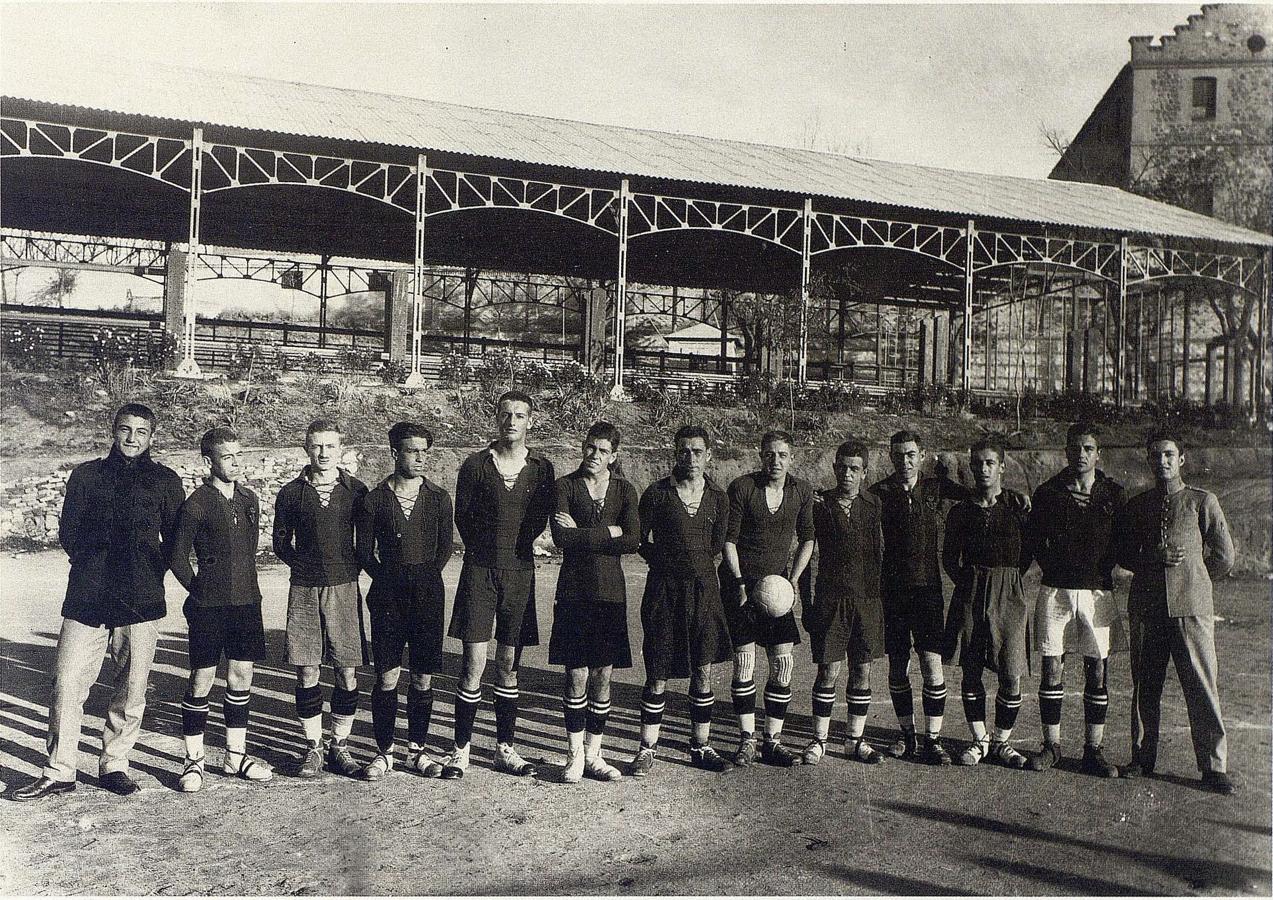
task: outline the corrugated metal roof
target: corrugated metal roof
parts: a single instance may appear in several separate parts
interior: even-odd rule
[[[190,122],[464,154],[618,174],[781,191],[956,214],[1244,244],[1273,245],[1272,237],[1106,186],[975,173],[689,135],[594,124],[471,107],[437,101],[167,66],[106,72],[85,78],[82,69],[58,70],[52,66],[39,72],[8,72],[0,92],[9,97]]]

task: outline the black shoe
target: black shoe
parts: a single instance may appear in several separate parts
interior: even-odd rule
[[[952,766],[952,760],[948,752],[943,745],[939,737],[925,737],[922,744],[917,758],[922,761],[931,765],[943,766]]]
[[[42,776],[22,787],[10,791],[8,795],[9,799],[20,802],[37,800],[54,795],[73,792],[77,786],[75,781],[61,782]]]
[[[1080,766],[1080,771],[1086,774],[1104,778],[1114,778],[1119,777],[1119,770],[1105,759],[1100,745],[1085,745],[1083,756]]]
[[[1030,755],[1027,760],[1027,769],[1036,772],[1044,771],[1057,765],[1062,760],[1061,743],[1044,741],[1040,752]],[[1087,755],[1085,750],[1084,760],[1086,761]]]
[[[1204,789],[1225,796],[1232,795],[1237,788],[1227,774],[1223,772],[1208,771],[1202,774],[1201,782]]]
[[[128,796],[141,790],[140,786],[124,771],[117,771],[102,775],[100,779],[102,787],[119,796]]]
[[[801,756],[783,745],[779,740],[772,740],[766,739],[761,746],[761,758],[764,763],[781,767],[794,767],[802,762]]]
[[[903,730],[901,737],[892,745],[888,749],[888,755],[901,759],[912,759],[916,757],[919,747],[918,739],[915,730]]]
[[[1154,766],[1143,765],[1138,761],[1134,761],[1129,764],[1119,769],[1119,777],[1126,779],[1134,779],[1142,777],[1150,778],[1154,776]]]
[[[690,746],[690,761],[692,766],[708,771],[720,773],[732,768],[731,763],[722,757],[709,744],[700,747]]]

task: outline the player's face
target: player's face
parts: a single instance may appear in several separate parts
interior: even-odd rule
[[[970,459],[970,465],[974,479],[979,487],[984,489],[988,488],[992,489],[998,487],[1001,482],[1003,467],[1003,463],[996,451],[992,449],[982,449],[972,453]]]
[[[402,478],[409,479],[423,477],[425,473],[425,458],[430,448],[428,440],[422,437],[409,437],[399,442],[397,447],[392,450],[396,473]]]
[[[909,481],[917,476],[922,459],[922,450],[915,441],[908,441],[903,443],[891,444],[890,449],[890,459],[895,472],[904,479]]]
[[[833,469],[839,490],[850,495],[856,495],[859,491],[866,474],[866,467],[865,462],[861,457],[855,456],[837,457],[833,465]]]
[[[711,458],[711,451],[701,437],[682,438],[677,442],[674,453],[675,464],[678,471],[685,478],[695,478],[704,473]]]
[[[121,416],[114,428],[113,434],[115,446],[123,456],[130,459],[138,457],[150,448],[153,437],[153,429],[149,421],[141,417],[130,415]]]
[[[237,481],[243,472],[241,464],[242,454],[241,444],[236,441],[221,443],[212,448],[211,455],[204,458],[209,467],[210,473],[213,478],[224,483],[232,483]]]
[[[1099,448],[1095,438],[1090,435],[1079,435],[1067,443],[1066,450],[1067,462],[1070,468],[1075,474],[1084,475],[1094,471],[1099,461]]]
[[[524,401],[506,400],[500,404],[496,417],[497,428],[500,439],[512,443],[517,443],[524,440],[532,424],[531,410]]]
[[[1174,481],[1180,477],[1184,456],[1174,441],[1166,440],[1153,443],[1147,451],[1148,463],[1156,479],[1162,482]]]
[[[790,445],[785,441],[778,440],[769,442],[763,446],[760,452],[761,463],[764,473],[772,480],[776,480],[785,476],[790,466],[792,454]]]
[[[340,433],[332,431],[313,433],[307,437],[305,447],[312,469],[319,472],[329,473],[337,469],[343,450],[343,442]]]
[[[604,438],[589,437],[585,440],[582,446],[582,453],[581,470],[590,474],[599,474],[608,468],[613,462],[617,454],[613,448],[610,441]]]

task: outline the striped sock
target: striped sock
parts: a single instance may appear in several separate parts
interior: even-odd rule
[[[223,700],[223,713],[225,726],[227,750],[232,753],[241,754],[246,752],[246,733],[250,716],[250,690],[237,691],[226,689]]]
[[[740,731],[747,733],[754,733],[755,725],[755,708],[756,688],[754,680],[749,679],[745,681],[735,681],[731,683],[731,694],[733,707],[738,718]]]
[[[1084,711],[1086,728],[1085,743],[1091,746],[1101,746],[1103,738],[1109,699],[1107,690],[1103,687],[1098,691],[1086,691],[1084,695]]]
[[[182,702],[182,731],[187,759],[198,759],[204,755],[204,736],[209,710],[209,701],[207,696],[197,697],[188,692]]]
[[[986,695],[984,689],[980,687],[972,688],[965,687],[962,691],[962,700],[966,721],[970,723],[977,722],[985,723],[986,718]]]
[[[298,717],[302,725],[307,742],[312,746],[320,746],[322,739],[322,711],[323,701],[322,690],[319,685],[304,687],[298,684],[295,690],[295,702]]]
[[[1044,741],[1048,743],[1059,743],[1064,694],[1063,684],[1041,684],[1038,693],[1038,698]]]
[[[590,701],[588,706],[586,720],[586,731],[591,735],[600,735],[604,734],[611,708],[611,703],[608,699],[604,701]]]
[[[872,694],[870,688],[862,689],[847,689],[846,694],[848,709],[848,737],[853,738],[860,738],[863,734]]]
[[[942,731],[947,694],[946,684],[943,682],[935,685],[924,684],[922,690],[922,706],[926,721],[926,734],[930,737],[938,737]]]
[[[334,687],[331,694],[330,703],[332,718],[332,739],[338,743],[347,740],[350,735],[357,710],[359,695],[357,687],[350,689]]]
[[[642,693],[641,714],[641,742],[642,746],[651,748],[657,745],[660,728],[665,708],[665,694],[661,692],[657,693],[647,687]]]
[[[690,700],[691,704],[690,717],[691,723],[700,725],[711,721],[715,702],[714,692],[709,691],[702,693],[690,693]]]
[[[836,695],[834,687],[828,689],[815,686],[813,689],[812,702],[813,726],[816,739],[824,741],[828,740]]]
[[[455,714],[454,741],[457,748],[466,748],[471,742],[473,726],[477,710],[482,698],[481,687],[470,692],[462,688],[457,689],[455,704]]]
[[[1022,702],[1021,694],[1009,695],[1000,690],[996,694],[995,707],[995,727],[994,740],[1002,742],[1008,740],[1018,715]]]
[[[903,731],[914,731],[913,698],[913,692],[909,680],[903,681],[889,681],[889,687],[890,697],[898,722]]]
[[[764,731],[766,739],[776,739],[780,736],[783,729],[786,712],[792,697],[790,685],[778,685],[771,683],[767,683],[764,692],[764,699],[766,718]]]
[[[493,689],[498,742],[504,744],[512,744],[515,740],[519,701],[519,686],[502,686],[496,685]]]
[[[581,734],[585,729],[587,714],[587,699],[585,695],[576,697],[563,696],[562,702],[563,706],[565,728],[568,734]]]

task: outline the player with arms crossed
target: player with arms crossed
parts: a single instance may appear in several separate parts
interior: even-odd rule
[[[641,545],[639,551],[650,567],[642,602],[643,656],[647,675],[642,697],[640,745],[628,771],[635,777],[647,776],[653,768],[665,703],[666,681],[689,677],[692,731],[690,757],[693,766],[720,773],[730,766],[710,745],[711,720],[715,699],[712,686],[712,665],[730,660],[730,639],[715,562],[725,543],[728,520],[727,494],[704,474],[711,459],[710,437],[702,426],[685,425],[674,436],[674,465],[671,475],[651,484],[642,495],[639,507]]]
[[[372,720],[378,753],[359,774],[367,781],[379,780],[393,770],[399,682],[404,648],[408,653],[409,668],[407,761],[410,768],[428,777],[440,777],[443,768],[425,750],[433,709],[432,677],[441,664],[445,614],[445,594],[441,571],[452,554],[454,541],[453,508],[449,493],[425,477],[426,457],[434,441],[431,431],[418,423],[400,421],[387,431],[394,471],[363,498],[357,535],[357,549],[362,568],[373,578],[366,602],[370,613],[373,659],[377,681],[371,698]]]
[[[1035,608],[1034,631],[1037,650],[1043,654],[1042,676],[1038,695],[1043,734],[1042,750],[1029,758],[1028,769],[1039,772],[1057,764],[1062,757],[1060,738],[1064,684],[1064,655],[1067,648],[1083,654],[1085,682],[1084,711],[1086,730],[1081,771],[1101,777],[1118,777],[1117,769],[1104,759],[1102,747],[1108,700],[1106,681],[1112,626],[1120,615],[1112,587],[1116,553],[1112,532],[1114,520],[1124,501],[1123,487],[1098,469],[1101,431],[1095,424],[1077,423],[1067,429],[1066,468],[1040,486],[1033,494],[1026,536],[1026,562],[1037,560],[1042,572],[1042,582]]]
[[[880,577],[883,549],[880,503],[876,495],[861,490],[870,456],[866,444],[850,438],[837,448],[833,465],[837,486],[821,493],[813,508],[818,563],[812,602],[806,602],[802,622],[808,632],[817,673],[813,694],[813,718],[814,736],[803,752],[803,764],[816,765],[825,754],[839,675],[843,661],[848,658],[846,757],[874,765],[885,757],[863,739],[871,697],[870,679],[872,660],[884,656],[884,632]]]
[[[761,470],[740,476],[729,485],[729,525],[720,568],[720,579],[734,653],[734,670],[731,691],[741,733],[733,763],[740,766],[751,765],[756,755],[754,712],[755,695],[754,672],[757,643],[765,646],[769,668],[764,697],[766,714],[761,757],[767,763],[787,767],[800,763],[800,756],[780,743],[785,716],[790,701],[794,645],[801,641],[793,612],[772,618],[749,602],[748,594],[764,576],[786,576],[794,591],[812,556],[814,489],[788,471],[792,461],[793,438],[784,431],[769,431],[760,440]]]
[[[240,483],[242,450],[236,432],[222,426],[205,432],[199,450],[210,471],[204,483],[189,496],[181,508],[172,547],[171,568],[178,581],[190,592],[184,608],[189,630],[190,677],[187,693],[182,703],[182,729],[186,757],[178,786],[182,792],[196,792],[203,787],[205,768],[204,736],[209,709],[208,698],[222,654],[228,659],[223,711],[226,743],[223,773],[256,782],[270,781],[273,773],[268,764],[245,753],[254,663],[266,659],[266,646],[255,557],[259,540],[259,502],[255,493]],[[190,564],[192,550],[198,565],[197,574]]]
[[[556,511],[550,524],[554,541],[563,551],[549,649],[549,664],[565,666],[563,702],[568,751],[562,781],[576,784],[585,775],[604,782],[622,778],[620,770],[605,761],[600,752],[609,710],[612,668],[631,668],[632,660],[627,623],[626,584],[621,564],[622,554],[635,552],[640,543],[638,501],[634,487],[613,470],[621,438],[618,428],[607,422],[596,422],[585,435],[579,469],[556,480]]]
[[[967,489],[945,477],[920,475],[924,454],[918,433],[903,429],[890,437],[890,459],[895,472],[869,488],[880,499],[884,539],[882,582],[886,651],[889,661],[889,691],[902,736],[888,752],[894,757],[920,760],[935,765],[950,765],[951,759],[940,739],[947,695],[941,656],[945,621],[945,604],[939,559],[943,524],[952,505],[968,495]],[[926,719],[924,741],[917,741],[909,670],[912,645],[919,660],[923,684],[922,707]]]
[[[295,704],[308,746],[296,775],[303,778],[317,777],[322,767],[322,693],[319,681],[323,661],[332,664],[335,683],[330,697],[331,735],[326,759],[333,772],[352,777],[362,770],[347,746],[358,704],[356,668],[367,663],[355,536],[356,518],[367,488],[340,466],[344,441],[339,424],[320,418],[307,427],[304,446],[309,461],[298,477],[279,490],[275,505],[273,547],[275,555],[291,569],[286,628],[286,654],[297,673]]]
[[[1023,534],[1030,503],[1023,494],[1001,487],[1006,454],[1003,444],[991,437],[976,442],[970,449],[970,465],[976,487],[973,496],[954,506],[947,519],[942,558],[943,566],[955,585],[948,622],[950,656],[958,649],[964,712],[974,741],[957,760],[962,765],[975,765],[987,756],[1009,768],[1022,769],[1028,760],[1008,742],[1021,705],[1021,679],[1029,667],[1027,633],[1031,612],[1022,587]],[[987,733],[983,668],[997,673],[994,736]]]
[[[454,750],[443,766],[442,778],[461,778],[469,764],[472,727],[481,697],[481,681],[491,637],[496,639],[494,702],[497,731],[496,770],[517,776],[533,776],[535,768],[514,749],[519,699],[517,669],[522,648],[539,644],[535,605],[533,541],[544,531],[553,507],[555,475],[551,461],[525,443],[533,422],[533,399],[516,390],[503,393],[496,404],[497,437],[488,447],[469,456],[461,466],[457,479],[455,519],[464,545],[464,558],[448,635],[463,642],[463,663],[456,701]]]

